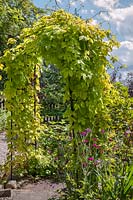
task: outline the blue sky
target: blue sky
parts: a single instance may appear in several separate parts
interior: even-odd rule
[[[128,71],[133,72],[133,0],[56,0],[60,8],[62,8],[72,13],[74,13],[75,9],[79,10],[78,12],[81,17],[85,19],[88,19],[93,17],[93,23],[102,23],[102,26],[107,29],[111,29],[111,30],[116,36],[121,45],[119,49],[114,51],[113,53],[117,55],[119,57],[120,61],[122,64],[126,64],[129,68],[123,70],[123,79]],[[33,3],[38,7],[44,8],[49,7],[49,8],[57,9],[57,7],[55,8],[55,0],[33,0]],[[100,11],[104,11],[99,15],[96,16],[94,15]]]

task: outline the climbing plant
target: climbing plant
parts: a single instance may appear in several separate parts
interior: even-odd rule
[[[104,96],[111,90],[112,86],[106,71],[106,67],[111,65],[108,59],[107,59],[114,46],[118,46],[118,44],[109,30],[103,30],[97,25],[92,25],[90,21],[85,21],[62,10],[60,10],[48,16],[43,17],[30,28],[25,28],[20,35],[21,43],[17,46],[15,39],[10,38],[8,42],[12,44],[12,48],[6,50],[4,55],[0,61],[6,65],[5,69],[8,75],[8,80],[5,85],[6,106],[11,114],[8,120],[8,131],[7,133],[9,150],[14,158],[14,165],[20,163],[24,163],[26,159],[30,157],[34,149],[32,144],[35,143],[35,151],[36,149],[36,144],[40,130],[40,124],[39,103],[37,95],[37,91],[40,89],[39,84],[39,70],[42,64],[42,59],[46,60],[46,64],[54,64],[59,71],[65,82],[64,91],[64,101],[67,105],[67,109],[65,115],[69,123],[69,131],[72,138],[72,151],[71,158],[73,163],[68,164],[70,167],[75,165],[73,172],[74,176],[72,177],[77,184],[79,183],[78,178],[78,156],[79,152],[78,148],[78,144],[81,140],[78,133],[89,127],[96,135],[98,126],[97,117],[105,114],[105,108],[103,102]]]

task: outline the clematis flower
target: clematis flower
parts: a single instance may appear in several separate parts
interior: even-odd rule
[[[89,157],[88,159],[89,161],[93,161],[95,159],[93,157]]]

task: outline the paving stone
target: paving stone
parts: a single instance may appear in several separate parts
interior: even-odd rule
[[[0,185],[0,190],[5,188],[4,187],[3,185]]]
[[[11,190],[7,189],[3,189],[1,190],[0,191],[0,198],[7,197],[11,197]]]
[[[5,187],[6,189],[10,188],[11,189],[16,189],[17,188],[17,184],[16,180],[12,180],[8,181],[8,182]]]
[[[43,191],[39,192],[35,192],[26,190],[15,190],[17,191],[13,190],[12,193],[13,191],[13,200],[48,200],[50,198],[50,194],[47,192],[41,192]]]

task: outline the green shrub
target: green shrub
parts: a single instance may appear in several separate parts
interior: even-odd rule
[[[5,111],[7,110],[0,109],[0,132],[7,130],[6,129],[6,122],[8,115],[9,117],[9,112]]]

